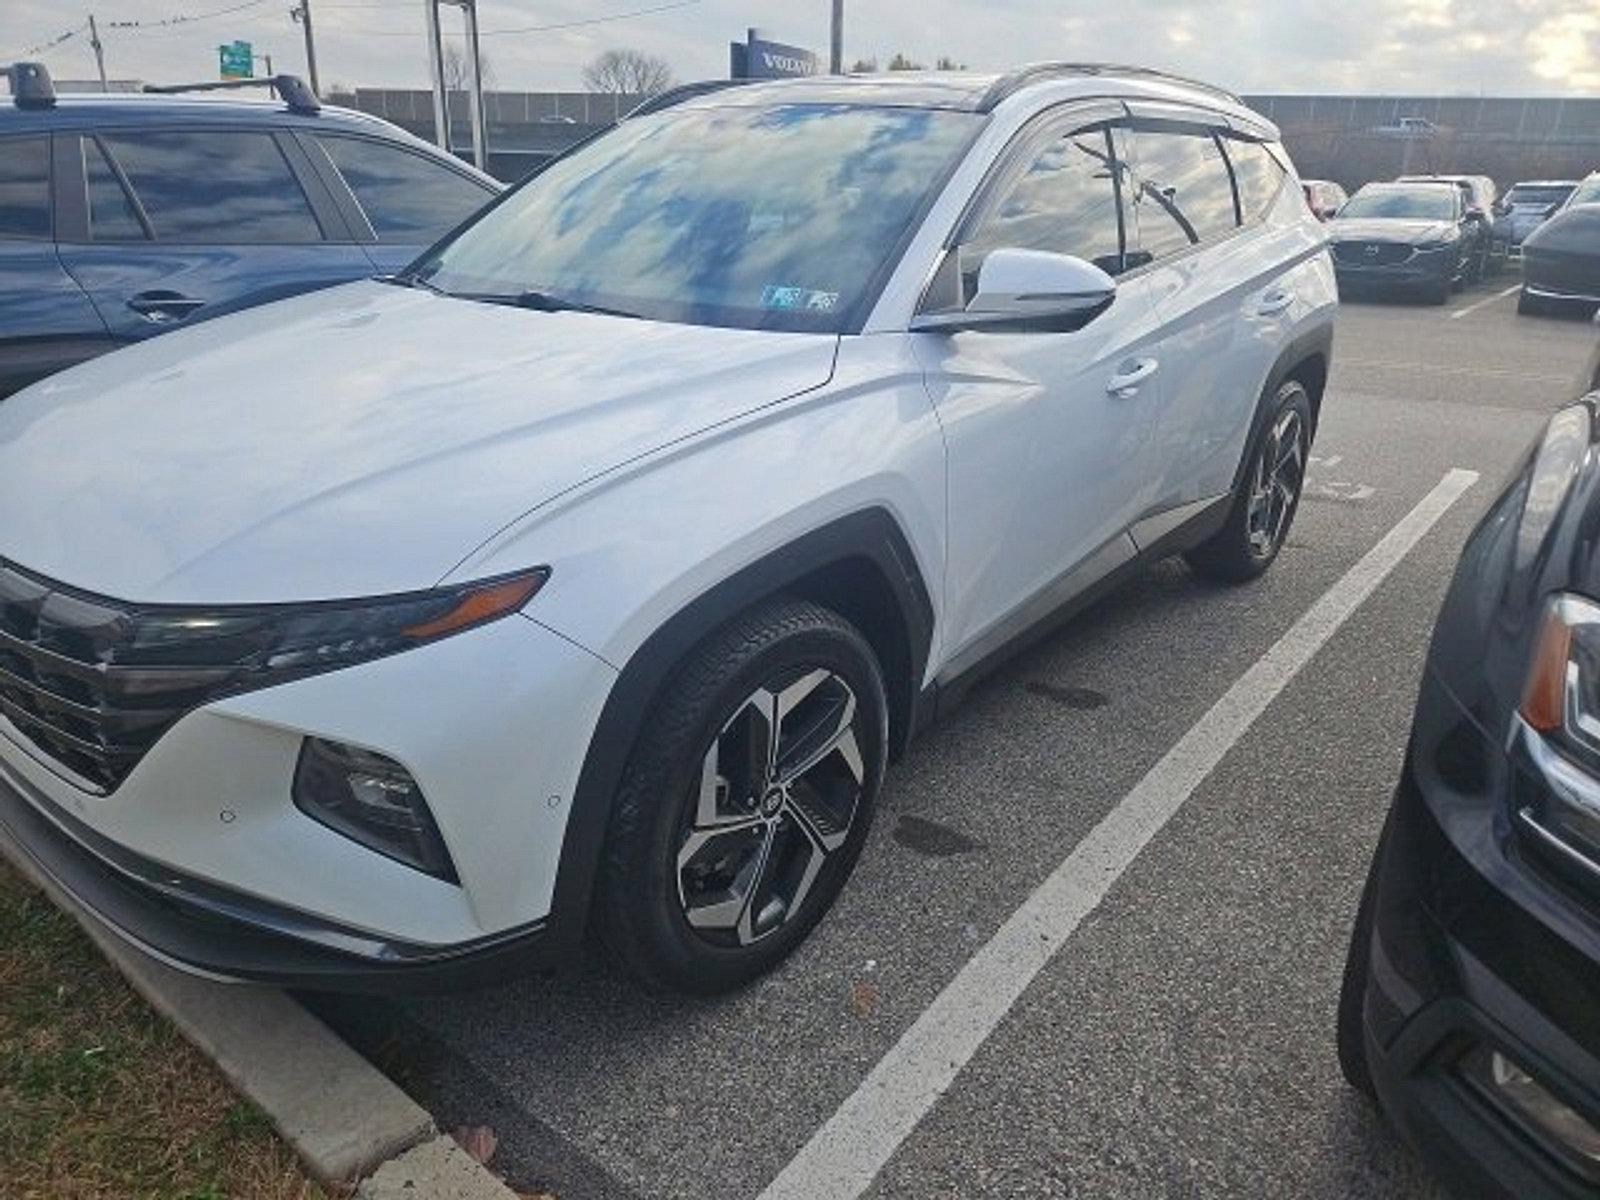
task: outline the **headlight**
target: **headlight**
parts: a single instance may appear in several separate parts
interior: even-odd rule
[[[1564,502],[1589,450],[1593,435],[1593,415],[1587,403],[1577,403],[1558,411],[1548,422],[1531,470],[1516,542],[1515,569],[1520,571],[1530,564],[1538,553]]]
[[[424,592],[356,600],[277,605],[142,610],[135,615],[121,638],[114,639],[114,663],[119,667],[228,665],[246,677],[263,674],[275,682],[285,677],[322,671],[390,654],[465,630],[520,610],[549,578],[549,568],[542,567],[511,576]]]
[[[1548,606],[1538,636],[1519,711],[1525,723],[1585,760],[1600,763],[1600,604],[1570,593],[1554,597]]]

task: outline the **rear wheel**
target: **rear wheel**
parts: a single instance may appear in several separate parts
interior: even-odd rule
[[[1215,536],[1185,554],[1186,561],[1201,575],[1224,582],[1244,582],[1258,577],[1272,564],[1283,546],[1298,507],[1311,445],[1312,415],[1309,394],[1300,382],[1288,379],[1274,393],[1271,416],[1258,437],[1225,525]]]
[[[621,964],[650,986],[707,994],[738,987],[777,964],[800,943],[837,897],[854,866],[873,813],[886,756],[887,708],[881,670],[865,637],[836,613],[805,601],[778,600],[755,608],[692,650],[653,707],[623,776],[608,837],[597,901],[599,931]]]
[[[1523,315],[1544,315],[1548,310],[1546,304],[1540,298],[1532,295],[1525,286],[1519,292],[1517,304],[1517,313]]]

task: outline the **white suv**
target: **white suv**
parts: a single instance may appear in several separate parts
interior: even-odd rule
[[[42,867],[128,938],[191,970],[317,987],[397,987],[483,978],[572,949],[589,927],[650,983],[708,992],[744,982],[790,952],[835,900],[862,846],[887,763],[986,663],[1150,560],[1181,551],[1206,576],[1246,581],[1271,564],[1293,519],[1328,368],[1336,291],[1323,237],[1271,127],[1228,93],[1148,71],[1057,64],[1009,74],[791,80],[702,92],[629,119],[514,189],[396,279],[361,282],[213,321],[70,370],[0,403],[0,821]]]

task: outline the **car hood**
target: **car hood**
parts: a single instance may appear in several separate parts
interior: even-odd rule
[[[367,280],[219,319],[102,357],[0,401],[0,557],[72,586],[128,601],[159,603],[246,603],[372,595],[433,586],[486,538],[555,496],[620,465],[754,409],[819,386],[830,377],[838,342],[833,336],[738,330],[486,305]]]
[[[1451,236],[1455,228],[1454,223],[1437,221],[1367,218],[1335,219],[1330,225],[1329,236],[1334,241],[1356,240],[1415,244],[1445,240]]]
[[[1600,261],[1600,203],[1586,203],[1563,208],[1533,231],[1524,243],[1524,247],[1533,251],[1590,258]]]

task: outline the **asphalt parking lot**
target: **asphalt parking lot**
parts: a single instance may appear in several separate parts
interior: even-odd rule
[[[1566,398],[1597,333],[1583,320],[1518,318],[1507,276],[1436,306],[1347,303],[1306,497],[1283,557],[1261,582],[1231,591],[1202,583],[1177,562],[1160,567],[1001,670],[891,771],[871,841],[835,913],[782,969],[744,993],[711,1003],[648,998],[600,963],[479,993],[388,1002],[312,1001],[345,1034],[424,1097],[444,1127],[489,1124],[501,1140],[494,1166],[521,1188],[547,1187],[561,1197],[1022,1196],[1432,1197],[1440,1195],[1419,1165],[1339,1079],[1332,1046],[1333,1011],[1351,916],[1401,758],[1426,636],[1460,544],[1550,410]],[[1055,953],[1026,968],[1000,953],[1019,926],[1008,920],[1052,879],[1081,910]],[[1136,808],[1147,824],[1117,824]]]

